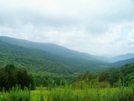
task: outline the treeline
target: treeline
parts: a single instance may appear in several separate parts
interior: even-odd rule
[[[0,89],[1,91],[4,87],[5,90],[9,90],[13,87],[18,86],[20,86],[21,89],[25,89],[23,88],[25,87],[29,88],[30,86],[30,89],[35,89],[35,83],[32,75],[28,74],[26,70],[24,69],[17,68],[12,64],[8,65],[7,64],[4,68],[0,68]]]
[[[94,87],[108,87],[108,86],[112,87],[125,86],[129,86],[134,84],[134,63],[130,63],[132,64],[127,64],[120,68],[113,68],[101,72],[93,73],[89,71],[87,71],[82,73],[70,75],[65,75],[57,74],[46,72],[41,72],[37,74],[31,71],[31,72],[33,75],[28,74],[26,70],[21,68],[16,68],[13,64],[9,65],[7,65],[3,68],[0,68],[0,90],[2,90],[2,88],[5,88],[5,90],[9,90],[12,87],[18,85],[22,88],[20,89],[24,89],[24,87],[27,87],[31,89],[35,89],[36,86],[41,86],[41,85],[46,87],[63,86],[67,84],[72,85],[74,86],[72,87],[82,87],[82,85],[88,84],[89,86]]]
[[[134,63],[130,63],[132,64],[127,64],[123,66],[120,68],[113,68],[106,71],[101,72],[99,75],[99,81],[102,82],[107,81],[113,86],[119,86],[117,85],[121,84],[125,86],[133,85],[134,83]]]
[[[79,84],[83,83],[87,83],[91,84],[92,82],[92,85],[96,85],[97,82],[97,86],[101,87],[105,87],[109,86],[113,87],[124,86],[130,86],[134,84],[134,63],[130,63],[132,64],[127,64],[120,68],[112,68],[108,70],[103,71],[98,73],[92,73],[88,71],[86,72],[80,73],[77,77],[77,79],[75,83],[75,84],[79,85],[77,84],[81,83]]]
[[[36,86],[40,86],[41,85],[47,87],[52,87],[56,85],[59,86],[63,86],[67,84],[71,84],[76,80],[76,76],[74,75],[62,75],[47,73],[42,73],[44,74],[40,74],[34,75],[35,77]]]
[[[46,87],[50,86],[54,86],[56,84],[57,86],[61,85],[65,85],[66,83],[69,84],[73,84],[71,85],[78,87],[76,86],[81,86],[81,84],[87,84],[91,85],[95,87],[108,87],[108,86],[112,87],[125,86],[129,86],[134,84],[134,63],[130,63],[132,64],[127,64],[120,68],[113,68],[99,72],[94,73],[89,71],[84,72],[72,75],[61,75],[57,74],[45,73],[34,75],[35,77],[35,81],[37,86],[38,86],[42,85]]]
[[[29,88],[30,86],[30,89],[34,90],[36,87],[36,86],[38,87],[42,85],[43,86],[50,88],[56,86],[54,85],[61,86],[61,85],[64,86],[66,84],[71,84],[75,81],[76,77],[77,76],[71,75],[63,75],[57,74],[46,72],[45,73],[40,71],[41,72],[37,74],[37,73],[31,71],[31,75],[30,73],[29,75],[25,69],[20,67],[17,67],[13,64],[8,65],[4,66],[6,67],[0,68],[0,91],[4,88],[6,90],[10,90],[11,88],[16,86],[20,86],[21,89],[24,89],[25,87]]]
[[[134,84],[134,63],[130,63],[132,64],[127,64],[120,68],[112,68],[108,70],[105,70],[101,72],[97,72],[95,73],[88,71],[84,72],[71,75],[64,75],[49,73],[48,72],[44,73],[34,74],[35,78],[36,86],[38,86],[42,85],[46,87],[51,86],[57,85],[58,86],[60,85],[71,84],[75,86],[78,86],[82,84],[82,83],[84,84],[88,84],[93,86],[102,87],[108,87],[106,86],[117,87],[121,85],[126,86],[128,86]]]

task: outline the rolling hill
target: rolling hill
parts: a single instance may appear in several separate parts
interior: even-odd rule
[[[9,37],[4,36],[0,36],[0,49],[1,47],[0,52],[1,56],[4,57],[8,56],[9,60],[8,61],[7,63],[15,62],[13,61],[11,60],[18,60],[14,63],[16,63],[24,67],[24,65],[26,65],[31,68],[30,63],[35,69],[36,71],[37,67],[37,63],[39,64],[39,68],[42,68],[42,69],[38,69],[38,71],[42,70],[50,72],[59,73],[66,73],[66,74],[84,71],[89,70],[95,72],[93,71],[97,71],[107,69],[111,67],[120,67],[126,64],[128,64],[134,62],[134,54],[130,53],[113,57],[109,58],[109,59],[105,57],[101,56],[97,56],[89,54],[76,51],[54,44],[48,43],[38,43],[20,39],[17,39]],[[112,63],[108,63],[111,59]],[[58,68],[57,72],[56,70],[55,72],[55,68]],[[22,60],[24,61],[17,61],[19,60],[23,59]],[[50,67],[50,64],[54,64],[52,65]],[[44,68],[46,68],[47,66],[47,69],[43,69]],[[14,59],[10,59],[11,57]],[[53,65],[56,64],[56,66]],[[20,58],[22,59],[17,59]],[[27,63],[25,62],[28,61]],[[59,64],[59,68],[58,66]]]
[[[55,44],[47,43],[38,43],[25,40],[12,38],[3,36],[0,36],[0,40],[7,43],[11,44],[25,47],[29,48],[33,48],[42,50],[49,53],[60,56],[67,58],[73,59],[88,60],[92,60],[97,61],[95,60],[102,62],[102,61],[104,62],[108,62],[108,58],[101,56],[90,55],[90,54],[80,52],[72,50],[69,49]]]
[[[20,67],[25,68],[29,71],[37,73],[38,72],[48,72],[62,74],[71,74],[80,72],[84,71],[89,70],[93,72],[106,69],[108,68],[107,63],[96,59],[88,59],[90,60],[83,59],[69,58],[59,55],[54,54],[35,48],[24,47],[11,44],[0,41],[0,67],[4,66],[7,64],[12,64],[12,63]]]

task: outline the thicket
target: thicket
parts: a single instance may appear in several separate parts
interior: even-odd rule
[[[3,88],[6,90],[10,90],[11,88],[17,86],[15,85],[19,85],[21,89],[25,89],[23,88],[25,87],[29,88],[29,85],[31,85],[30,89],[35,89],[35,84],[33,76],[27,73],[28,72],[24,69],[17,68],[12,64],[8,65],[7,64],[4,68],[0,68],[0,90],[1,92]]]
[[[130,86],[134,85],[134,63],[130,63],[132,64],[127,64],[123,66],[120,68],[111,68],[111,69],[96,73],[91,73],[93,72],[88,71],[78,74],[77,79],[75,82],[77,82],[74,84],[82,83],[80,82],[88,83],[92,83],[96,80],[98,80],[98,84],[99,82],[98,86],[103,87],[107,87],[109,85],[112,87],[117,87],[121,85],[124,86]]]
[[[124,65],[123,67],[119,68],[111,68],[111,69],[96,73],[91,73],[93,72],[88,71],[81,73],[73,75],[64,75],[51,73],[45,72],[41,72],[37,74],[31,71],[31,73],[34,75],[28,74],[26,70],[21,68],[16,68],[13,64],[7,65],[3,68],[0,68],[0,89],[4,88],[3,87],[7,90],[13,86],[20,85],[21,85],[21,88],[24,89],[24,86],[28,87],[30,83],[31,85],[31,89],[35,89],[36,86],[40,86],[41,85],[45,87],[51,87],[55,86],[55,83],[58,86],[64,86],[67,82],[69,85],[72,84],[77,86],[83,83],[88,84],[94,84],[94,87],[96,81],[98,82],[98,86],[103,88],[109,86],[113,87],[117,87],[121,85],[125,86],[129,86],[134,84],[134,63],[132,63],[130,64]]]
[[[108,70],[107,70],[100,72],[95,73],[88,71],[80,73],[79,73],[72,75],[64,75],[51,73],[45,72],[41,72],[37,74],[34,74],[35,78],[36,86],[40,86],[41,85],[46,87],[49,86],[54,86],[54,84],[59,85],[57,86],[64,85],[65,85],[65,83],[76,85],[83,83],[89,84],[93,83],[92,84],[97,81],[99,83],[98,86],[103,87],[103,88],[109,86],[113,87],[117,87],[121,85],[125,86],[129,86],[134,84],[134,63],[129,64],[122,66],[124,67],[118,68],[111,68]]]

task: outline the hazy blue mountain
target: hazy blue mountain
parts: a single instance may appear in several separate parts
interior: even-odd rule
[[[113,57],[110,58],[111,62],[116,62],[129,59],[134,58],[134,54],[130,53],[126,54]]]
[[[108,62],[108,58],[101,56],[96,56],[85,53],[80,52],[72,50],[69,49],[55,44],[47,43],[38,43],[25,40],[18,39],[2,36],[0,36],[0,40],[4,42],[20,46],[34,48],[42,50],[50,53],[53,54],[68,58],[75,59],[91,60],[96,60],[101,61]]]
[[[132,59],[128,59],[124,60],[111,63],[111,65],[109,66],[114,67],[120,67],[126,64],[129,64],[134,62],[134,58],[130,58]]]

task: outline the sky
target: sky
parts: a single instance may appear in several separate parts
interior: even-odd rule
[[[134,53],[134,0],[0,0],[0,36],[6,36],[23,39],[32,41],[36,42],[47,43],[53,43],[71,49],[96,55],[105,54],[119,54]]]

